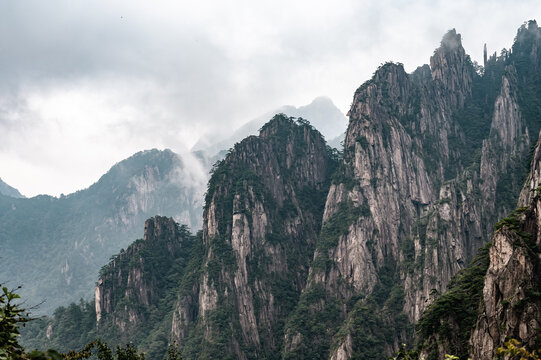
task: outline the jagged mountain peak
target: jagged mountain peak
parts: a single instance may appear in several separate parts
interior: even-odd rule
[[[131,156],[115,164],[111,168],[106,174],[102,176],[98,182],[110,176],[121,176],[129,174],[133,174],[143,169],[150,164],[159,164],[163,161],[175,161],[179,160],[177,155],[169,149],[161,150],[155,149],[151,149],[138,152]]]
[[[455,60],[464,60],[467,56],[465,51],[462,45],[461,36],[455,29],[451,29],[443,37],[440,43],[440,46],[435,50],[433,55],[430,60],[430,64],[433,72],[435,68],[446,67],[453,64],[448,62]]]
[[[87,191],[98,194],[107,193],[111,191],[116,192],[122,191],[128,189],[135,178],[148,179],[151,177],[163,178],[173,170],[182,168],[182,161],[178,155],[168,149],[163,150],[151,149],[137,152],[129,157],[120,161],[115,164],[93,184],[87,189],[80,190],[67,196],[68,198],[81,196],[81,194]]]
[[[366,89],[371,85],[378,82],[378,81],[385,80],[386,76],[390,73],[397,72],[405,72],[402,63],[396,63],[392,61],[388,61],[379,66],[376,70],[371,78],[363,83],[355,92],[356,95]]]
[[[430,65],[432,72],[432,78],[442,89],[456,93],[460,93],[457,95],[453,94],[449,96],[452,106],[457,106],[462,107],[465,98],[471,94],[472,77],[475,72],[470,58],[466,53],[462,45],[461,36],[453,29],[444,35],[439,48],[435,50],[434,54],[430,59]]]
[[[455,29],[454,28],[450,30],[443,36],[443,37],[440,44],[440,48],[437,51],[439,50],[452,52],[458,50],[462,47],[461,36],[461,34],[457,33]]]
[[[289,117],[282,113],[275,115],[272,119],[261,127],[259,136],[262,138],[268,138],[271,136],[275,135],[281,131],[285,134],[289,130],[295,128],[297,124],[308,125],[309,123],[308,121],[304,122],[302,120],[296,124],[293,117]]]
[[[522,42],[533,36],[536,40],[541,38],[541,29],[539,28],[536,20],[530,20],[526,22],[518,29],[516,39],[515,37],[515,42]]]
[[[397,78],[406,75],[403,64],[402,63],[389,61],[380,66],[377,70],[374,75],[374,81],[385,81],[392,82],[393,78]]]
[[[156,216],[146,220],[144,226],[144,240],[148,242],[149,241],[155,241],[160,239],[167,238],[171,236],[171,234],[176,234],[179,226],[174,220],[175,219],[162,216]]]
[[[198,316],[195,330],[201,334],[202,344],[186,351],[189,355],[193,350],[200,358],[271,358],[280,350],[286,318],[304,286],[313,249],[320,225],[324,202],[334,164],[321,134],[305,121],[278,114],[261,128],[259,136],[251,136],[236,144],[230,153],[215,167],[209,183],[204,212],[203,241],[207,249],[203,264],[209,271],[204,273],[193,288],[195,292],[180,299],[173,319],[172,334],[179,334],[175,340],[182,344],[189,329],[186,320],[195,312]],[[238,335],[222,329],[218,315],[227,317]],[[229,348],[227,341],[236,345]],[[196,305],[193,299],[199,299]]]
[[[17,199],[0,195],[0,243],[6,257],[0,265],[0,277],[9,279],[24,286],[22,296],[39,300],[46,298],[47,302],[38,309],[36,313],[52,312],[55,307],[88,295],[95,280],[94,275],[111,255],[129,244],[141,230],[146,219],[157,214],[172,216],[179,222],[195,229],[201,229],[202,199],[207,178],[205,172],[200,177],[196,165],[183,155],[178,155],[170,150],[153,149],[139,152],[115,165],[93,185],[88,188],[60,198],[41,196],[28,199]],[[17,258],[16,253],[25,253],[24,259]],[[36,277],[34,269],[40,269],[43,273]]]
[[[462,46],[461,37],[454,29],[445,34],[430,63],[407,75],[401,63],[385,63],[356,91],[338,172],[335,157],[327,148],[321,135],[307,121],[290,117],[290,113],[276,115],[255,134],[239,142],[214,166],[206,197],[203,230],[191,241],[194,253],[182,252],[179,263],[191,257],[176,291],[166,294],[168,310],[176,300],[173,314],[165,314],[160,337],[178,343],[187,359],[232,358],[291,359],[295,358],[378,359],[392,355],[401,343],[413,342],[415,324],[428,305],[440,303],[453,275],[459,272],[493,233],[493,226],[502,213],[512,210],[523,178],[519,164],[527,162],[530,139],[527,120],[538,122],[539,75],[532,64],[539,58],[535,42],[525,43],[516,53],[504,54],[477,71]],[[477,313],[478,298],[470,295],[477,288],[479,297],[484,296],[482,278],[491,255],[485,247],[486,256],[466,278],[464,299],[450,293],[459,305],[449,309],[469,324],[467,330],[451,321],[429,321],[429,329],[442,325],[437,344],[440,352],[462,356]],[[153,306],[149,299],[159,299],[157,281],[173,275],[165,265],[145,279],[144,268],[152,258],[118,256],[134,266],[134,272],[121,272],[129,285],[127,298],[139,297],[132,308]],[[163,217],[145,223],[145,240],[135,242],[141,249],[155,247],[163,255],[169,256],[163,241],[152,241],[162,233],[172,233],[175,225]],[[118,307],[125,320],[110,311],[115,329],[135,323],[146,342],[140,343],[141,348],[166,348],[144,327],[145,317]],[[534,226],[528,222],[523,228],[502,230],[498,234],[529,245],[522,231]],[[508,293],[499,300],[503,312],[529,299]],[[527,191],[538,198],[539,163],[530,176]],[[504,290],[508,284],[523,286],[514,276],[494,278],[497,289]],[[460,341],[460,347],[450,348],[440,341],[446,332]],[[515,228],[532,209],[504,221]],[[523,278],[536,280],[537,264]],[[524,25],[527,34],[536,34],[536,24]],[[100,311],[108,304],[107,295],[99,297]],[[520,248],[513,264],[525,264]],[[100,287],[99,294],[105,294],[112,285]],[[309,105],[327,103],[323,97]],[[531,287],[535,296],[539,295],[539,287]],[[534,156],[535,162],[541,157],[539,149]],[[501,248],[511,246],[500,240]]]
[[[541,59],[541,28],[539,28],[535,20],[530,20],[522,25],[518,30],[512,49],[512,54],[516,57],[522,57],[522,63],[518,64],[518,68],[522,65],[530,68],[530,72],[535,71],[540,67],[539,63]],[[532,74],[526,75],[531,77]]]

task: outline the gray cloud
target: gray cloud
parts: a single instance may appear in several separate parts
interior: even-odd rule
[[[0,176],[25,194],[70,192],[89,185],[113,164],[134,152],[151,147],[168,147],[181,152],[192,146],[200,135],[226,132],[259,115],[285,104],[305,105],[318,95],[327,95],[346,113],[354,92],[384,60],[402,61],[409,72],[427,61],[447,30],[454,28],[461,34],[467,51],[476,60],[482,59],[482,44],[487,41],[490,53],[510,46],[521,22],[541,15],[541,3],[533,0],[520,1],[421,0],[412,2],[398,0],[368,1],[245,1],[112,1],[31,0],[0,2],[0,129],[4,139],[0,147]]]

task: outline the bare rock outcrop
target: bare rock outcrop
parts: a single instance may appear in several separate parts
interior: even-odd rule
[[[180,226],[171,218],[157,216],[146,221],[144,231],[144,239],[138,240],[112,259],[110,263],[102,268],[95,290],[95,304],[97,327],[113,324],[117,327],[121,339],[128,340],[141,329],[137,328],[148,319],[148,310],[160,300],[166,290],[162,284],[172,264],[186,254],[185,248],[189,248],[191,240],[186,228]]]
[[[203,239],[206,249],[203,265],[205,272],[194,286],[195,293],[188,293],[180,297],[173,321],[174,340],[182,344],[190,325],[187,321],[194,298],[198,299],[195,313],[197,317],[191,325],[202,338],[197,357],[229,355],[239,359],[268,356],[280,351],[285,319],[305,285],[310,260],[319,228],[333,163],[322,136],[303,119],[295,120],[278,114],[262,128],[258,137],[252,136],[239,143],[215,169],[209,183],[204,214]]]

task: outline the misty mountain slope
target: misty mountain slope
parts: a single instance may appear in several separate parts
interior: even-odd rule
[[[37,310],[38,313],[46,313],[63,304],[89,297],[94,287],[97,272],[110,256],[130,244],[139,232],[146,219],[156,214],[166,214],[175,217],[179,221],[195,228],[199,227],[204,183],[207,177],[200,174],[202,170],[192,167],[192,162],[186,162],[170,151],[150,150],[138,153],[114,166],[93,185],[87,189],[62,197],[39,196],[28,199],[16,199],[4,196],[0,196],[0,242],[2,249],[0,268],[0,278],[8,279],[11,286],[22,285],[21,293],[32,305],[46,300]]]
[[[203,240],[206,250],[201,272],[191,291],[181,296],[174,314],[172,326],[172,338],[182,345],[187,358],[265,358],[270,359],[279,357],[286,316],[293,308],[305,284],[309,265],[320,224],[324,203],[334,162],[320,133],[302,120],[296,122],[284,115],[277,115],[262,127],[259,137],[251,136],[239,143],[213,171],[205,201]]]
[[[12,197],[17,198],[24,198],[24,196],[16,189],[12,187],[0,179],[0,194],[3,195]]]
[[[335,176],[328,195],[322,227],[307,287],[287,327],[285,358],[333,358],[379,358],[396,350],[399,343],[412,341],[413,325],[434,298],[433,293],[444,291],[453,275],[464,266],[491,236],[493,224],[512,209],[523,182],[530,146],[530,129],[539,131],[539,124],[530,123],[519,107],[524,77],[515,63],[520,58],[505,54],[488,62],[483,75],[478,73],[462,47],[460,36],[453,30],[446,34],[427,66],[420,67],[411,75],[406,74],[401,64],[388,63],[379,68],[372,79],[361,86],[355,93],[340,172]],[[359,217],[349,216],[351,207],[364,210]],[[332,231],[339,223],[341,232]]]
[[[344,133],[334,138],[328,140],[327,143],[330,147],[337,149],[340,151],[342,151],[346,133],[344,131]]]
[[[228,150],[236,143],[251,135],[257,135],[261,127],[271,118],[276,114],[282,113],[294,117],[301,117],[307,120],[328,139],[333,139],[339,137],[345,130],[347,126],[347,119],[344,115],[334,104],[328,97],[318,97],[309,104],[301,107],[287,106],[283,106],[275,110],[258,117],[248,122],[239,128],[231,135],[219,141],[203,138],[193,147],[192,151],[202,151],[208,156],[212,156],[223,150]]]

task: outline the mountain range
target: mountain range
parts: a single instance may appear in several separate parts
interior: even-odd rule
[[[33,304],[41,304],[33,311],[37,314],[51,314],[55,308],[91,295],[95,284],[97,271],[113,255],[130,244],[137,236],[146,219],[157,214],[171,216],[177,221],[196,231],[202,227],[202,212],[203,198],[212,165],[223,157],[228,149],[243,137],[257,131],[263,124],[261,117],[249,122],[225,140],[199,151],[178,155],[169,150],[160,151],[155,149],[141,152],[115,165],[93,185],[86,189],[59,198],[43,195],[27,199],[14,188],[0,180],[0,207],[0,242],[5,260],[0,265],[0,277],[22,287],[21,294],[26,298],[33,299]],[[304,107],[283,106],[281,110],[311,118],[334,134],[346,130],[346,118],[328,98],[320,97]]]
[[[201,168],[196,160],[183,159],[169,150],[149,150],[138,153],[114,166],[94,184],[87,189],[59,198],[43,195],[30,198],[17,198],[0,194],[0,242],[2,249],[0,268],[1,277],[9,280],[9,286],[22,286],[21,293],[33,305],[40,304],[35,313],[51,313],[56,307],[91,296],[96,279],[96,273],[109,257],[129,245],[138,235],[146,219],[156,214],[167,214],[176,220],[196,229],[201,226],[202,198],[206,181],[206,171]]]
[[[236,143],[251,135],[257,135],[259,130],[273,115],[281,113],[289,116],[306,119],[327,138],[330,144],[337,145],[343,139],[343,135],[347,127],[347,119],[344,115],[334,104],[331,99],[322,96],[316,98],[308,105],[297,107],[289,105],[283,106],[262,115],[247,122],[232,133],[218,140],[213,137],[212,139],[204,136],[193,146],[192,151],[201,151],[211,156],[216,154],[223,150],[228,150]]]
[[[450,29],[428,62],[408,75],[401,63],[385,63],[355,91],[342,152],[327,146],[322,134],[306,120],[278,113],[260,128],[259,135],[240,140],[213,168],[204,198],[202,230],[195,235],[169,217],[153,217],[145,223],[143,237],[118,254],[101,270],[92,300],[57,309],[54,317],[40,319],[29,326],[23,336],[28,346],[65,348],[81,346],[97,336],[112,343],[134,342],[151,359],[162,359],[168,344],[179,347],[185,359],[384,359],[400,350],[412,358],[436,360],[453,353],[461,359],[491,360],[509,337],[531,349],[537,347],[541,320],[540,235],[541,150],[538,143],[541,121],[541,31],[534,20],[521,25],[511,49],[486,57],[482,66],[471,61],[462,45],[461,35]]]

